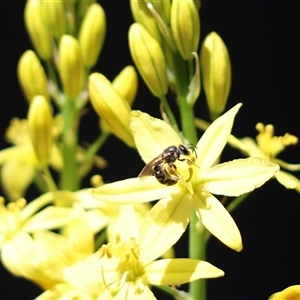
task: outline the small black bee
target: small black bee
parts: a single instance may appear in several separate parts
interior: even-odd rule
[[[177,169],[175,164],[176,160],[182,161],[186,161],[189,163],[194,164],[194,162],[188,158],[181,158],[181,155],[189,156],[191,154],[189,149],[195,152],[195,146],[191,145],[187,146],[181,144],[177,147],[175,146],[171,146],[167,148],[158,156],[149,162],[142,170],[139,175],[139,177],[148,176],[154,175],[158,181],[162,184],[169,185],[174,185],[181,179],[181,175],[175,170]]]

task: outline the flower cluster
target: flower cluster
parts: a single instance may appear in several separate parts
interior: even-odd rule
[[[209,33],[200,45],[199,1],[129,1],[134,21],[128,32],[129,49],[136,68],[152,94],[159,99],[161,118],[155,118],[144,112],[132,109],[138,86],[138,75],[134,66],[127,66],[111,81],[102,73],[93,71],[104,44],[107,23],[105,12],[101,5],[92,1],[56,1],[28,0],[24,9],[25,25],[34,49],[25,51],[18,62],[17,75],[28,105],[27,119],[13,118],[6,132],[6,140],[13,145],[0,151],[1,184],[7,200],[0,196],[0,240],[1,262],[10,273],[36,283],[43,291],[36,299],[157,299],[155,290],[159,289],[178,299],[206,299],[205,279],[224,276],[224,271],[205,260],[206,237],[211,234],[228,247],[239,252],[243,249],[242,236],[231,214],[232,210],[219,200],[219,196],[231,197],[233,204],[239,202],[274,176],[284,187],[300,191],[299,179],[280,169],[299,170],[299,165],[287,163],[275,157],[288,146],[297,143],[298,139],[290,134],[275,138],[273,126],[259,123],[257,141],[247,138],[240,140],[231,135],[235,117],[243,104],[239,103],[225,111],[231,85],[231,67],[229,53],[223,39],[215,32]],[[111,134],[127,147],[141,157],[145,164],[140,176],[107,183],[108,179],[99,174],[107,165],[106,160],[98,154]],[[79,140],[81,118],[88,110],[89,100],[94,114],[98,119],[98,134],[94,141],[85,144]],[[199,140],[196,124],[207,124],[195,117],[194,106],[201,92],[201,82],[204,90],[211,119]],[[227,144],[239,149],[249,157],[221,163],[221,154]],[[188,258],[177,257],[176,246],[188,227],[189,234]],[[295,286],[274,295],[269,299],[287,298],[298,294],[299,287]],[[32,197],[26,190],[33,187],[39,196]],[[181,290],[180,284],[189,283],[189,291]],[[90,178],[91,186],[84,186],[84,178]],[[176,103],[169,99],[170,90],[176,98]]]

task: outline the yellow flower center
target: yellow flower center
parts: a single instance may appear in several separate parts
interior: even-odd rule
[[[262,151],[268,156],[272,158],[276,157],[280,152],[284,150],[286,146],[294,145],[298,143],[298,138],[295,136],[291,135],[287,133],[283,136],[274,136],[274,126],[270,124],[266,125],[262,123],[257,123],[256,128],[259,132],[259,133],[256,138],[259,146]]]
[[[100,257],[115,258],[121,259],[118,265],[118,272],[120,276],[120,280],[116,288],[113,289],[109,288],[112,292],[116,292],[121,289],[125,282],[129,282],[134,284],[136,293],[139,293],[143,291],[144,287],[148,282],[142,263],[139,259],[140,253],[139,248],[136,242],[135,238],[132,237],[129,241],[122,241],[120,236],[121,235],[117,234],[115,243],[108,243],[107,245],[103,245],[100,250]],[[111,284],[110,283],[106,283],[107,287]]]

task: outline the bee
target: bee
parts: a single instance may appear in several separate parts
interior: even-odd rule
[[[193,145],[186,146],[182,144],[178,146],[171,146],[167,148],[158,156],[149,162],[142,170],[138,176],[140,177],[153,175],[162,184],[169,185],[173,185],[177,183],[182,177],[178,172],[175,164],[176,160],[182,161],[186,161],[190,164],[195,164],[192,160],[188,158],[181,158],[181,155],[188,156],[191,154],[189,149],[191,149],[196,155],[195,148],[197,148]]]

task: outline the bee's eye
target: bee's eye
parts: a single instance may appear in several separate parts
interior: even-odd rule
[[[180,146],[178,147],[181,153],[185,155],[189,155],[190,154],[189,151],[186,146],[182,145],[178,145]]]

